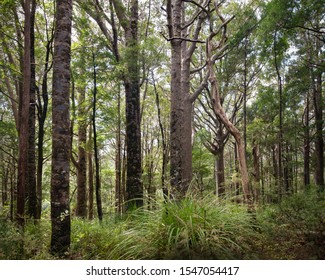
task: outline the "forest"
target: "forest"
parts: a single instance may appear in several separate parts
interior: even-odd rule
[[[104,259],[127,260],[148,259],[272,259],[325,259],[324,117],[325,29],[325,0],[55,0],[0,0],[0,260]]]

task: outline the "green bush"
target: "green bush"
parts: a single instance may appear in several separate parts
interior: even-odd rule
[[[258,222],[261,226],[263,234],[264,242],[263,252],[260,253],[261,258],[274,259],[325,259],[325,202],[324,197],[312,188],[285,198],[280,204],[268,206],[261,210],[258,216]]]
[[[252,221],[252,217],[247,213],[246,208],[238,205],[223,203],[219,203],[215,196],[211,195],[204,198],[199,198],[189,197],[179,202],[168,202],[160,210],[154,211],[145,211],[134,213],[132,221],[133,225],[131,230],[134,237],[142,258],[151,259],[224,259],[255,258],[252,248],[252,242],[255,233]]]
[[[22,232],[15,227],[12,223],[4,219],[0,219],[0,259],[11,260],[23,259],[23,253],[21,247],[23,243],[23,239]]]

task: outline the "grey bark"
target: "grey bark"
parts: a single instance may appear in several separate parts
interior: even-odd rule
[[[53,69],[52,102],[52,163],[51,186],[51,220],[52,224],[51,245],[51,252],[62,256],[69,250],[70,242],[71,223],[70,218],[69,191],[70,160],[71,154],[70,117],[69,99],[71,74],[70,71],[71,47],[72,0],[56,0],[56,9],[54,46]]]

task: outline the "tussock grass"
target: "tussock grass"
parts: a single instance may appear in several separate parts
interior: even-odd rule
[[[72,218],[71,249],[66,258],[71,259],[201,259],[325,259],[325,225],[324,198],[311,190],[285,198],[279,205],[270,205],[259,207],[255,217],[248,213],[245,206],[232,203],[228,200],[218,200],[212,193],[202,197],[189,194],[184,200],[178,202],[170,201],[158,203],[155,210],[148,210],[144,208],[137,209],[122,217],[108,216],[100,223],[96,220],[91,221]],[[4,219],[0,219],[0,259],[54,259],[49,253],[51,230],[49,219],[44,219],[36,225],[32,223],[26,223],[24,234],[13,224]]]

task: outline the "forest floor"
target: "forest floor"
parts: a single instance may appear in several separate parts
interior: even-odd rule
[[[219,201],[211,195],[204,197],[188,197],[180,203],[167,203],[154,210],[139,209],[123,217],[107,216],[101,224],[96,220],[89,221],[72,217],[71,248],[64,258],[71,259],[187,259],[278,259],[282,260],[293,259],[325,259],[325,203],[324,196],[312,191],[307,191],[287,197],[279,204],[257,206],[255,215],[248,213],[245,205],[235,204],[227,200]],[[51,230],[49,218],[45,217],[37,225],[28,222],[23,233],[12,223],[6,219],[3,212],[0,217],[0,259],[57,259],[49,253]]]

